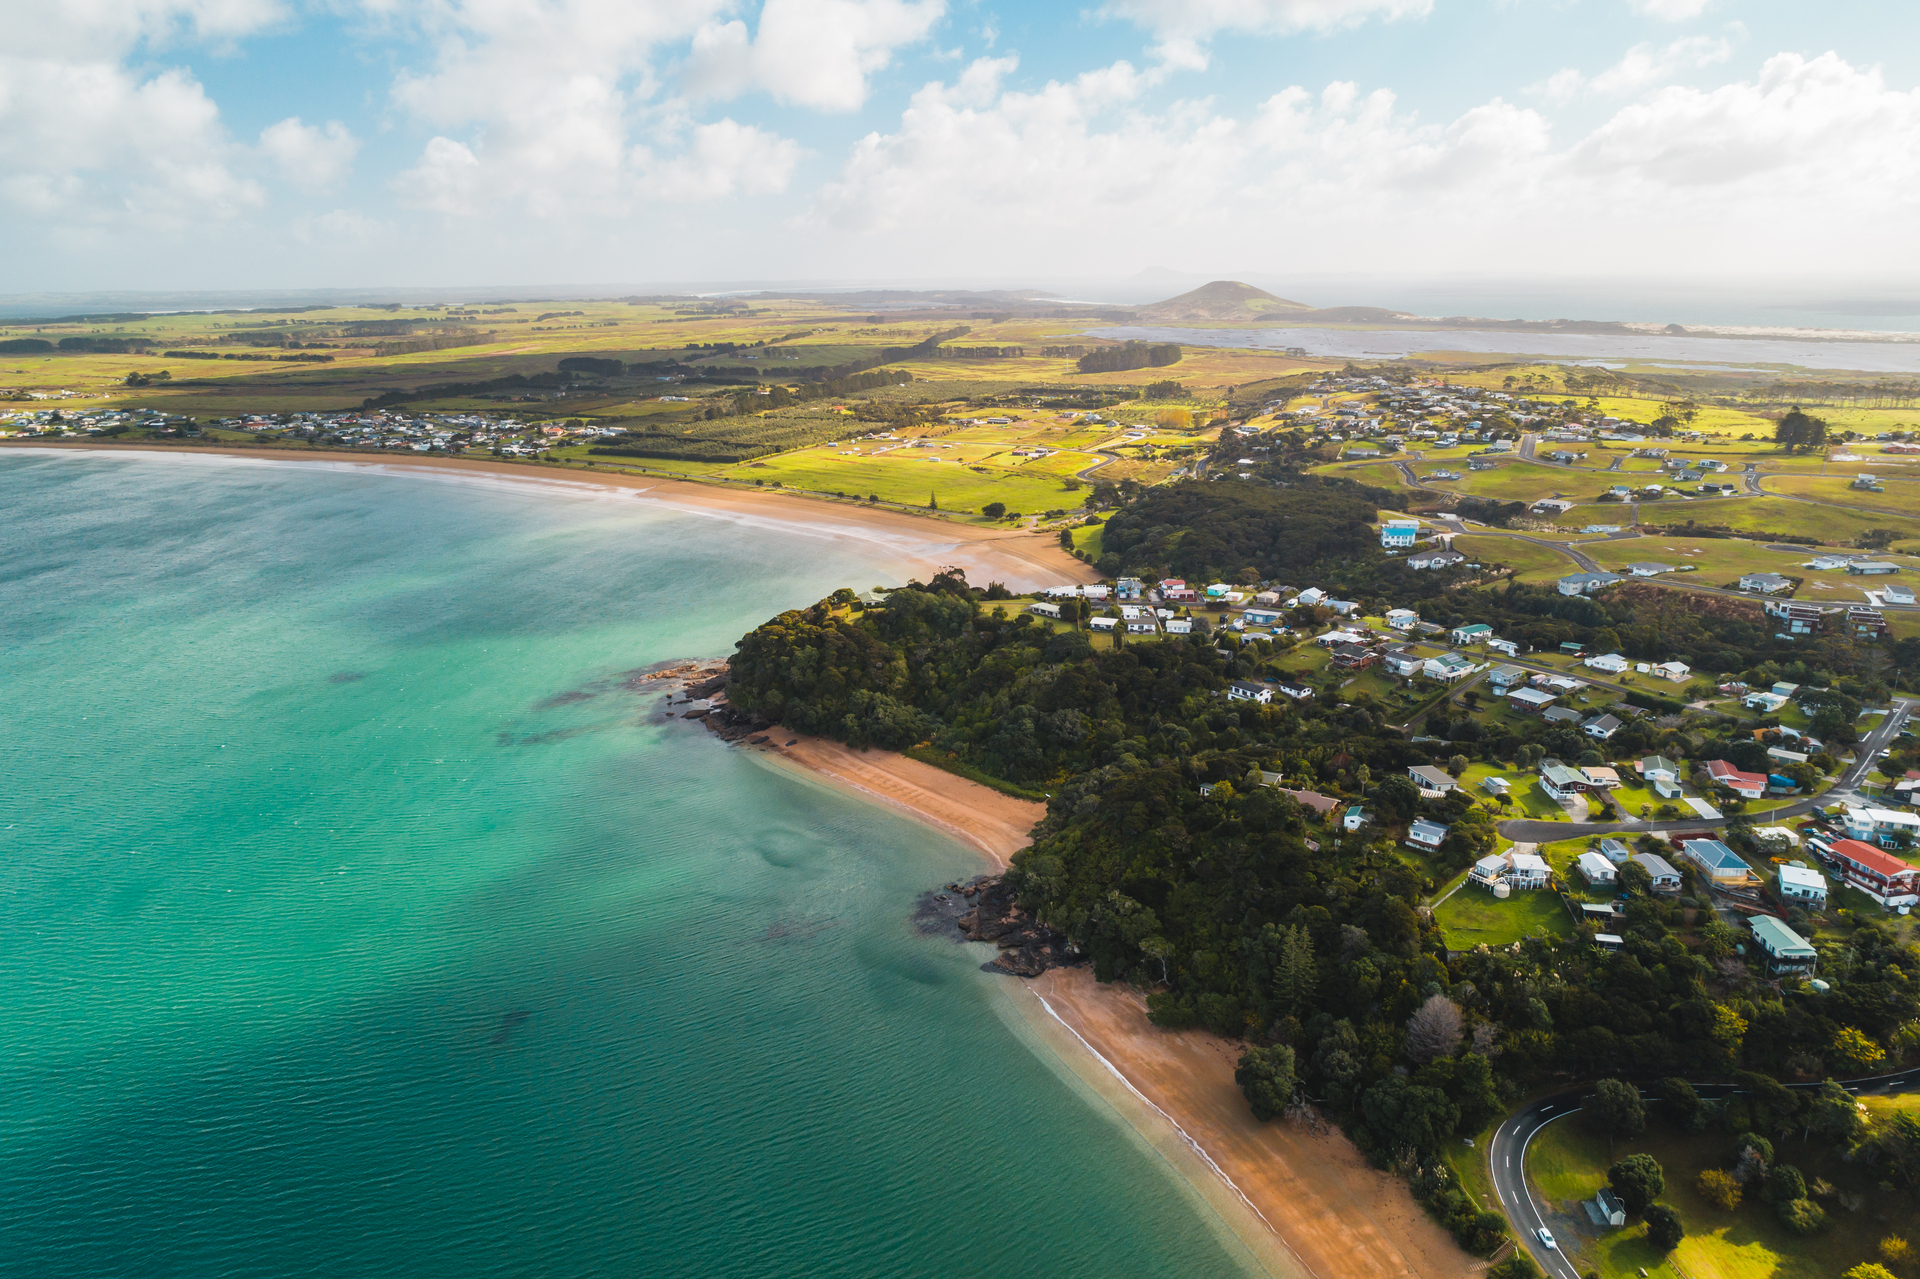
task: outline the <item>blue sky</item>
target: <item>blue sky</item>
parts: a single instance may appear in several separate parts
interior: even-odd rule
[[[1754,0],[1096,0],[1088,5],[905,0],[14,0],[0,54],[0,292],[831,279],[1001,282],[1125,277],[1147,268],[1312,277],[1632,278],[1881,285],[1915,280],[1920,185],[1920,18],[1911,4],[1815,5]]]

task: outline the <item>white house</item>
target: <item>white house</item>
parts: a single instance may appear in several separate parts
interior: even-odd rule
[[[1582,730],[1590,737],[1600,740],[1609,740],[1622,726],[1622,722],[1610,714],[1602,714],[1586,721],[1582,726]]]
[[[1419,553],[1408,557],[1406,563],[1410,569],[1421,570],[1450,567],[1465,561],[1465,554],[1451,550],[1436,550]]]
[[[1691,676],[1690,666],[1677,660],[1655,664],[1652,668],[1652,672],[1672,682],[1686,682]]]
[[[1455,628],[1450,633],[1451,642],[1458,647],[1486,641],[1494,635],[1490,624],[1477,623]]]
[[[1418,613],[1414,610],[1404,609],[1394,609],[1388,611],[1384,616],[1385,623],[1391,628],[1398,630],[1407,630],[1415,626],[1420,620]]]
[[[1562,595],[1574,596],[1590,594],[1604,587],[1618,583],[1624,579],[1618,575],[1609,573],[1578,573],[1561,577],[1557,582],[1557,589]]]
[[[1778,893],[1784,902],[1807,904],[1817,909],[1824,909],[1827,903],[1828,889],[1826,881],[1820,873],[1797,863],[1789,863],[1779,867],[1777,878]]]
[[[1614,862],[1597,852],[1588,851],[1580,854],[1576,863],[1577,867],[1582,875],[1590,885],[1611,885],[1618,881],[1618,871]]]
[[[1847,838],[1884,847],[1911,847],[1920,831],[1920,816],[1877,807],[1850,807],[1845,810],[1844,824]]]
[[[1234,681],[1229,684],[1227,692],[1228,700],[1252,700],[1262,704],[1270,703],[1272,699],[1272,690],[1265,686],[1244,681]]]
[[[1114,631],[1120,624],[1120,620],[1115,618],[1102,616],[1089,619],[1089,625],[1092,630],[1105,633]]]
[[[1429,765],[1409,766],[1408,775],[1422,791],[1435,795],[1443,795],[1458,788],[1458,782],[1444,771]]]
[[[1358,805],[1348,807],[1342,817],[1342,827],[1348,831],[1357,831],[1371,821],[1371,815]]]
[[[1587,667],[1609,673],[1620,674],[1630,670],[1631,663],[1617,652],[1587,657],[1581,663]]]
[[[1403,548],[1412,546],[1418,538],[1420,526],[1418,519],[1402,519],[1388,519],[1383,523],[1381,531],[1381,546],[1389,548]]]
[[[1411,823],[1406,841],[1408,845],[1426,852],[1436,851],[1447,837],[1449,826],[1424,818],[1417,818]]]
[[[1174,618],[1168,620],[1165,625],[1168,633],[1181,635],[1190,634],[1193,628],[1192,620],[1188,618]]]
[[[1319,604],[1327,599],[1327,592],[1316,587],[1310,587],[1298,593],[1293,602],[1297,605],[1310,606]]]
[[[1762,572],[1745,574],[1740,577],[1738,585],[1741,590],[1754,591],[1766,594],[1771,594],[1791,588],[1792,584],[1788,578],[1774,573]]]
[[[1028,611],[1034,614],[1056,620],[1061,617],[1061,609],[1058,604],[1046,602],[1036,602],[1028,606]]]
[[[1679,872],[1660,855],[1636,852],[1632,854],[1630,860],[1647,870],[1652,879],[1652,886],[1655,892],[1678,892],[1682,882]]]
[[[1424,675],[1429,678],[1448,683],[1465,677],[1480,668],[1458,653],[1447,652],[1426,660],[1422,669]]]

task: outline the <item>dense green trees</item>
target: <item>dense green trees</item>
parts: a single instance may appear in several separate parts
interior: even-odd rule
[[[1075,364],[1078,371],[1084,373],[1099,373],[1125,371],[1147,367],[1163,367],[1179,362],[1182,356],[1181,347],[1176,343],[1148,344],[1136,341],[1129,341],[1120,346],[1096,348],[1079,357]]]
[[[1671,1252],[1680,1242],[1684,1236],[1684,1226],[1677,1212],[1666,1204],[1655,1204],[1646,1211],[1647,1238],[1652,1245],[1662,1253]]]
[[[1624,1157],[1609,1168],[1607,1175],[1608,1185],[1621,1200],[1630,1212],[1637,1215],[1645,1212],[1665,1189],[1664,1173],[1659,1163],[1650,1155],[1640,1153]]]
[[[1246,1097],[1256,1119],[1264,1122],[1277,1117],[1284,1112],[1293,1092],[1295,1082],[1293,1049],[1282,1045],[1266,1047],[1249,1047],[1239,1060],[1235,1073],[1235,1081]]]

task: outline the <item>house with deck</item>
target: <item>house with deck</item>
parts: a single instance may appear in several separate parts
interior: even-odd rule
[[[1910,907],[1920,903],[1920,869],[1886,851],[1854,839],[1838,839],[1827,846],[1822,858],[1843,882],[1865,893],[1878,903],[1889,908]]]
[[[1758,799],[1764,797],[1768,783],[1767,775],[1748,772],[1741,770],[1725,760],[1706,761],[1706,770],[1715,785],[1722,786],[1747,799]]]
[[[1416,818],[1410,825],[1406,842],[1409,846],[1426,853],[1436,852],[1448,836],[1449,826],[1425,818]]]
[[[1779,866],[1776,876],[1776,890],[1783,903],[1804,905],[1816,910],[1825,909],[1828,899],[1828,888],[1825,878],[1818,872],[1795,862]]]
[[[1766,956],[1765,967],[1770,975],[1811,975],[1817,967],[1817,953],[1811,945],[1780,920],[1768,915],[1752,915],[1747,922],[1758,950]]]
[[[1430,765],[1409,766],[1408,775],[1423,793],[1423,797],[1440,797],[1458,788],[1458,781],[1442,770]]]
[[[1682,877],[1674,867],[1658,854],[1635,852],[1629,860],[1647,870],[1651,878],[1653,891],[1662,895],[1677,893],[1682,885]]]
[[[1751,876],[1751,868],[1726,845],[1717,839],[1690,839],[1682,842],[1680,850],[1683,857],[1693,863],[1716,884],[1743,883]]]

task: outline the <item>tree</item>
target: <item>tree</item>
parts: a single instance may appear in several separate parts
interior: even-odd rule
[[[938,511],[937,496],[934,492],[930,491],[930,497],[927,509]]]
[[[1885,1053],[1875,1041],[1851,1026],[1842,1026],[1836,1031],[1829,1055],[1851,1074],[1867,1074],[1884,1059]]]
[[[1863,1262],[1845,1272],[1841,1279],[1896,1279],[1895,1275],[1884,1266],[1875,1262]]]
[[[1764,1195],[1767,1201],[1778,1207],[1807,1196],[1807,1187],[1803,1176],[1794,1166],[1782,1164],[1775,1167],[1768,1173]]]
[[[1582,1113],[1589,1127],[1609,1138],[1609,1155],[1617,1137],[1631,1137],[1642,1133],[1645,1125],[1644,1105],[1636,1088],[1617,1079],[1602,1079],[1596,1083],[1594,1090],[1582,1103]]]
[[[1817,1233],[1827,1227],[1826,1211],[1806,1197],[1780,1203],[1776,1208],[1776,1213],[1783,1225],[1796,1234],[1804,1236]]]
[[[1915,1251],[1911,1243],[1903,1237],[1896,1235],[1889,1235],[1881,1240],[1878,1245],[1878,1251],[1884,1263],[1890,1268],[1905,1268],[1911,1264],[1915,1256]]]
[[[1860,1102],[1834,1081],[1826,1080],[1806,1108],[1804,1138],[1817,1132],[1827,1141],[1850,1146],[1858,1140],[1865,1128],[1865,1119]]]
[[[1540,1279],[1541,1271],[1525,1249],[1517,1249],[1514,1253],[1501,1262],[1491,1267],[1486,1273],[1487,1279]]]
[[[1448,760],[1447,771],[1456,778],[1461,777],[1469,767],[1469,759],[1464,755],[1454,755]]]
[[[1664,1254],[1672,1251],[1684,1237],[1684,1227],[1678,1213],[1666,1204],[1654,1204],[1646,1211],[1647,1239],[1658,1251]]]
[[[1410,1060],[1422,1064],[1444,1057],[1450,1057],[1458,1047],[1462,1036],[1463,1020],[1460,1009],[1443,995],[1435,994],[1427,999],[1407,1021],[1406,1051]]]
[[[1683,1130],[1694,1130],[1701,1115],[1702,1102],[1692,1084],[1683,1078],[1671,1077],[1658,1082],[1653,1089],[1662,1103],[1661,1116]]]
[[[1702,1172],[1696,1180],[1696,1188],[1702,1197],[1712,1204],[1729,1212],[1738,1205],[1742,1196],[1742,1188],[1739,1182],[1729,1173],[1722,1169],[1712,1168]]]
[[[1659,1163],[1650,1155],[1639,1153],[1624,1157],[1609,1168],[1607,1175],[1608,1184],[1631,1212],[1637,1215],[1646,1211],[1664,1190],[1664,1173]]]
[[[994,501],[988,503],[981,508],[981,514],[992,520],[998,520],[1005,515],[1007,508],[1003,502]]]
[[[1246,1097],[1257,1120],[1267,1122],[1283,1113],[1294,1089],[1295,1081],[1295,1056],[1292,1048],[1284,1045],[1275,1045],[1270,1047],[1249,1047],[1239,1060],[1234,1078]]]

